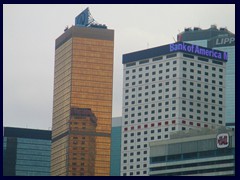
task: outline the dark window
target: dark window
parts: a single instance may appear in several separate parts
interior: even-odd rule
[[[163,59],[163,57],[157,57],[153,58],[153,61],[158,61]]]
[[[136,62],[132,62],[134,63],[128,63],[127,62],[126,67],[128,67],[136,65]]]
[[[206,62],[210,61],[206,58],[200,57],[198,57],[198,60]]]
[[[183,54],[183,57],[194,59],[194,56],[187,54]]]
[[[138,63],[140,64],[144,64],[149,62],[149,60],[143,60]]]
[[[167,55],[166,58],[172,58],[177,56],[177,54],[169,54],[171,55]]]

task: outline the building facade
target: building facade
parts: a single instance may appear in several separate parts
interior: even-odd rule
[[[45,130],[28,129],[22,128],[4,127],[3,148],[3,176],[50,176],[50,168],[51,146],[51,131]]]
[[[110,175],[110,157],[111,135],[112,103],[113,64],[114,35],[114,31],[109,29],[104,25],[97,24],[92,17],[87,7],[75,20],[75,25],[68,29],[66,28],[64,33],[56,39],[55,46],[54,93],[53,104],[52,139],[51,175],[56,176],[81,176]]]
[[[150,170],[149,172],[150,176],[231,176],[235,175],[235,131],[233,130],[222,127],[214,130],[206,128],[197,129],[186,131],[179,132],[170,135],[170,139],[169,140],[150,142]]]
[[[206,48],[195,45],[180,42],[131,53],[123,55],[124,74],[123,87],[123,109],[122,132],[121,161],[121,176],[127,176],[148,175],[149,158],[149,148],[148,143],[152,141],[168,139],[170,132],[195,128],[205,127],[214,128],[225,125],[225,78],[227,53]]]
[[[201,29],[196,27],[192,29],[190,28],[186,28],[184,32],[179,33],[177,38],[179,42],[180,41],[186,42],[210,48],[219,50],[224,51],[228,53],[228,62],[226,66],[226,117],[225,121],[228,123],[234,123],[235,121],[235,34],[234,34],[225,28],[219,28],[219,29],[214,25],[213,25],[208,29]]]
[[[112,118],[112,123],[111,140],[111,163],[110,168],[111,166],[110,172],[110,176],[120,176],[121,154],[121,135],[122,117],[114,117],[116,118]]]

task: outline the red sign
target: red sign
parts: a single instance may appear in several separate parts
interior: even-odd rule
[[[229,137],[228,133],[224,133],[217,135],[217,147],[220,148],[225,148],[229,146]]]

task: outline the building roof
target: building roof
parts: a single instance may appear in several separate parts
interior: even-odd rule
[[[134,52],[126,54],[123,55],[123,58],[122,63],[124,64],[141,60],[151,58],[165,55],[178,52],[181,52],[190,54],[200,56],[209,58],[223,61],[227,61],[227,52],[225,52],[204,47],[188,43],[182,42],[176,42],[178,43],[174,43],[156,47],[144,50]]]
[[[30,129],[24,128],[8,127],[4,127],[4,137],[8,137],[25,138],[36,139],[51,140],[51,136],[52,132],[51,130],[46,130]]]

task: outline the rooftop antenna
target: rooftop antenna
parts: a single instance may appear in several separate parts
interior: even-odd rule
[[[68,29],[68,26],[66,26],[64,30],[65,33]]]
[[[173,39],[176,44],[176,41],[173,35],[172,37]]]

